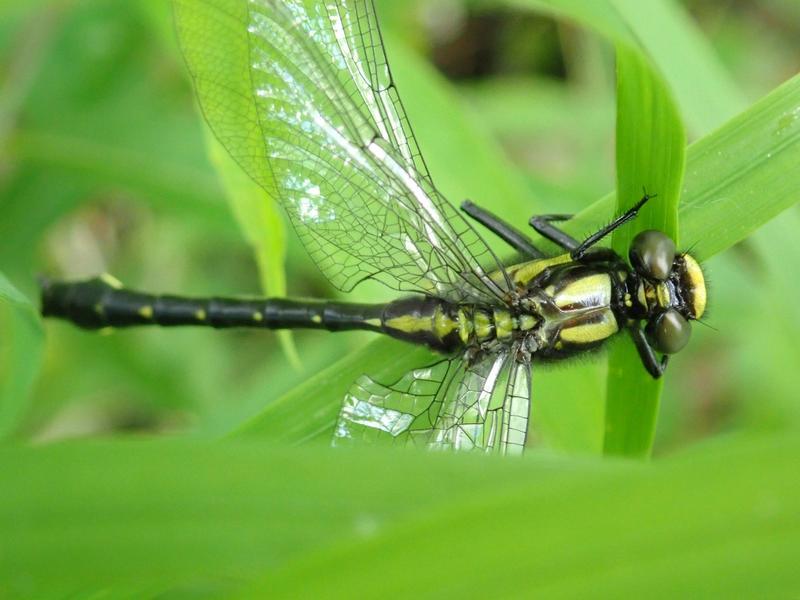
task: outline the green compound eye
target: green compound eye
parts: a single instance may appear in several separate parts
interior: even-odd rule
[[[691,334],[691,325],[683,316],[674,309],[670,309],[657,315],[648,322],[645,332],[652,346],[658,351],[667,354],[674,354],[681,350],[689,341]]]
[[[656,230],[647,230],[638,233],[632,242],[629,252],[629,256],[631,263],[638,272],[646,277],[660,281],[664,281],[669,277],[675,257],[676,249],[674,242],[665,234]]]

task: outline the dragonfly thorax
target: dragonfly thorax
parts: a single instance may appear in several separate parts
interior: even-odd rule
[[[623,280],[615,270],[604,264],[588,265],[577,263],[567,263],[550,267],[528,285],[520,305],[540,317],[540,322],[533,332],[532,339],[527,340],[527,346],[542,357],[558,358],[594,348],[619,331],[619,306],[623,297]]]

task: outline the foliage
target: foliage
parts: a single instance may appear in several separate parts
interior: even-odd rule
[[[169,592],[180,595],[297,597],[299,590],[310,597],[477,596],[490,589],[495,596],[616,597],[623,595],[761,597],[796,588],[800,489],[791,478],[800,444],[795,434],[762,438],[732,437],[646,466],[623,461],[536,456],[514,461],[374,449],[369,453],[344,450],[334,453],[316,446],[289,449],[260,442],[215,444],[182,441],[70,443],[35,449],[0,449],[0,522],[5,550],[0,569],[4,590],[27,596],[69,595],[91,588],[112,596],[153,596]],[[50,497],[58,489],[57,514]]]
[[[519,461],[369,449],[332,452],[327,445],[343,390],[365,370],[386,378],[429,360],[427,352],[357,334],[296,334],[302,370],[295,370],[273,334],[197,331],[134,331],[99,337],[48,322],[46,345],[34,310],[37,273],[76,277],[107,270],[140,288],[195,294],[281,293],[309,296],[335,295],[254,187],[207,145],[166,2],[7,2],[0,8],[0,434],[11,438],[0,450],[0,594],[32,596],[90,593],[220,595],[317,591],[322,595],[517,594],[530,590],[553,596],[645,594],[771,596],[796,588],[797,486],[793,484],[800,412],[793,367],[800,362],[797,264],[800,184],[800,79],[795,75],[799,33],[790,0],[755,3],[739,16],[714,3],[690,3],[694,18],[676,1],[468,0],[470,14],[498,20],[509,9],[516,18],[492,49],[492,71],[479,78],[449,81],[422,56],[441,55],[459,11],[436,13],[436,2],[379,2],[392,70],[436,183],[453,202],[468,197],[521,224],[536,212],[578,212],[571,231],[582,236],[638,198],[643,184],[660,198],[636,226],[678,231],[681,244],[705,261],[711,280],[711,322],[671,364],[659,408],[658,390],[645,392],[630,372],[619,378],[616,369],[634,366],[624,339],[610,349],[611,367],[602,357],[534,373],[535,448]],[[649,464],[598,457],[604,450],[634,456],[649,454],[655,427],[655,457]],[[119,440],[131,428],[169,439]],[[771,44],[755,33],[764,22],[777,29]],[[385,299],[385,290],[365,288],[357,300]],[[103,436],[109,441],[85,439],[38,448],[32,443]],[[287,275],[275,269],[285,253]],[[709,22],[724,23],[706,37]],[[691,141],[684,151],[683,121]]]

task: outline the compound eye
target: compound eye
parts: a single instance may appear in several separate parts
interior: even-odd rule
[[[665,281],[669,276],[675,258],[676,250],[674,242],[665,234],[656,230],[645,230],[636,235],[632,242],[629,252],[629,256],[631,263],[638,272],[647,277],[660,281]]]
[[[691,332],[691,325],[683,316],[674,309],[670,309],[657,315],[649,321],[645,329],[647,337],[653,347],[658,351],[667,354],[672,354],[676,353],[686,346],[690,338]]]

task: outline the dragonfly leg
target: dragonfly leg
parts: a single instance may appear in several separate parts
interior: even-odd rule
[[[482,208],[468,200],[461,203],[461,209],[470,217],[494,233],[513,248],[519,252],[534,259],[545,258],[546,254],[534,246],[532,242],[527,236],[511,225],[487,210]]]
[[[571,251],[571,257],[575,260],[579,260],[586,252],[590,248],[595,244],[621,226],[637,217],[639,211],[644,205],[648,201],[656,196],[656,194],[649,194],[643,188],[643,195],[640,200],[624,213],[616,218],[610,223],[588,237],[578,247]]]
[[[556,226],[551,222],[565,221],[570,219],[575,215],[561,214],[546,214],[544,215],[534,215],[529,221],[530,226],[538,233],[547,239],[553,242],[562,248],[571,252],[580,246],[579,242]]]
[[[650,344],[641,328],[637,323],[629,327],[630,333],[638,352],[643,365],[650,375],[655,379],[660,378],[665,372],[669,359],[669,355],[665,355],[659,360],[655,351]]]
[[[645,203],[657,195],[649,194],[643,189],[643,196],[637,203],[610,223],[580,242],[557,227],[551,222],[569,220],[573,215],[556,214],[535,216],[530,219],[530,225],[543,236],[569,251],[572,260],[581,260],[590,248],[618,228],[636,217],[639,211]]]

